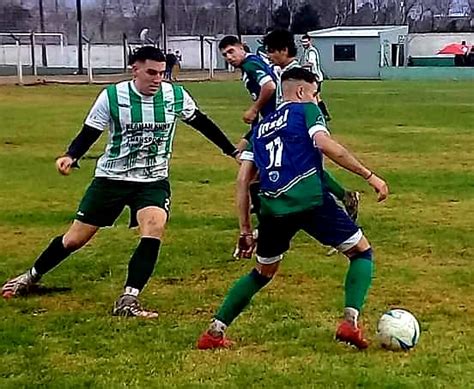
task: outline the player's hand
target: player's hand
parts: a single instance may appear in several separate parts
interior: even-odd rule
[[[241,233],[239,237],[237,245],[233,255],[234,258],[238,259],[242,258],[249,259],[251,258],[256,246],[256,244],[252,233]]]
[[[56,159],[56,167],[59,173],[63,175],[69,175],[71,172],[72,166],[74,162],[74,161],[70,156],[66,155],[60,157]]]
[[[378,196],[378,200],[379,202],[383,201],[387,198],[389,193],[389,189],[387,183],[382,179],[373,173],[367,180],[368,184],[373,187]]]
[[[257,111],[254,107],[250,107],[246,112],[245,110],[243,117],[243,121],[248,124],[251,124],[256,118],[258,114],[258,109]]]
[[[237,164],[241,165],[242,161],[241,160],[241,156],[242,152],[237,147],[234,152],[230,155],[237,163]]]

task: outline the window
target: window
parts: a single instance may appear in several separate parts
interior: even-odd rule
[[[355,61],[356,59],[356,55],[355,44],[344,44],[346,45],[335,44],[334,47],[334,61]]]

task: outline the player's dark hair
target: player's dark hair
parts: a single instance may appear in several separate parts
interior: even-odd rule
[[[150,60],[160,62],[166,62],[166,58],[161,50],[153,46],[143,46],[137,49],[136,49],[130,54],[129,59],[129,64],[132,65],[137,62],[145,62],[146,60]]]
[[[229,46],[242,45],[242,43],[238,38],[238,37],[232,35],[228,35],[223,38],[220,41],[218,46],[219,50],[222,50]]]
[[[297,54],[297,48],[295,43],[294,36],[290,31],[282,29],[278,29],[272,31],[263,37],[263,43],[267,51],[271,51],[276,50],[281,51],[287,48],[289,57],[295,57]]]
[[[288,80],[299,80],[307,82],[312,84],[312,83],[316,82],[316,78],[314,74],[308,70],[303,68],[297,67],[284,71],[281,77],[281,81],[282,83]]]
[[[301,38],[303,40],[311,40],[310,36],[308,34],[304,34]]]

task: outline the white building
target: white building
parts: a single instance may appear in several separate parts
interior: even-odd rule
[[[386,66],[403,66],[405,62],[405,44],[408,33],[408,26],[371,26],[349,27],[343,26],[309,32],[314,45],[319,49],[323,71],[330,78],[371,78],[378,79],[380,75],[380,68]]]

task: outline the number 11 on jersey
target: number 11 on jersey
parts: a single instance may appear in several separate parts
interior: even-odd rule
[[[280,137],[278,137],[266,144],[266,149],[269,153],[269,163],[266,169],[269,169],[273,167],[281,167],[282,158],[283,150],[283,144]]]

